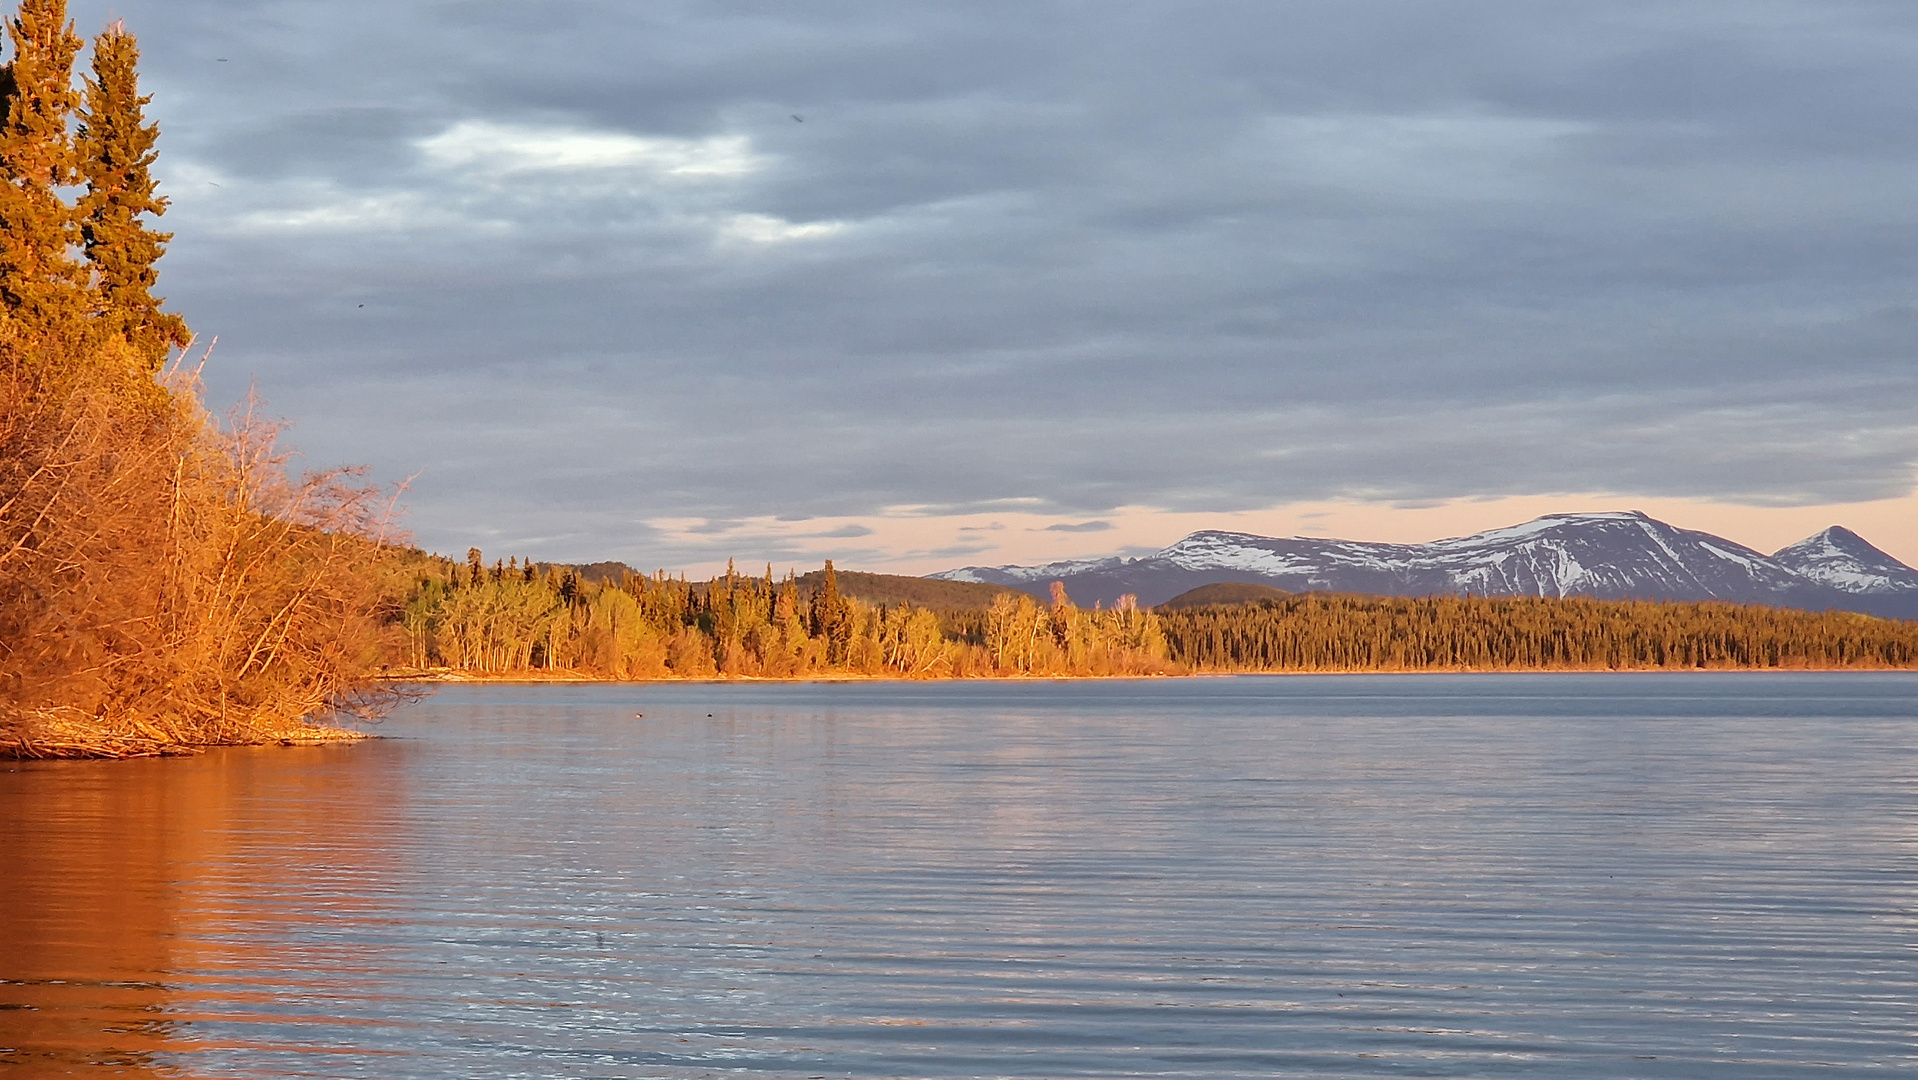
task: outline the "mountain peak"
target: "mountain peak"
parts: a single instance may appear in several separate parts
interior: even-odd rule
[[[1840,525],[1833,525],[1809,539],[1822,540],[1832,547],[1862,555],[1866,554],[1888,558],[1884,553],[1867,542],[1858,534]]]
[[[1918,572],[1877,548],[1849,529],[1836,525],[1776,552],[1772,558],[1800,575],[1842,591],[1867,595],[1888,595],[1918,593]]]
[[[1572,521],[1625,520],[1643,520],[1661,524],[1644,512],[1639,510],[1563,512],[1542,515],[1538,520],[1546,519]]]

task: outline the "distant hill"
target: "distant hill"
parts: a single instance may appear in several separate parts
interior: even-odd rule
[[[906,604],[937,610],[970,610],[987,608],[999,594],[1023,595],[1021,590],[1001,585],[948,581],[919,577],[835,570],[841,594],[870,603],[891,605]],[[627,575],[644,576],[623,562],[604,561],[588,564],[537,564],[543,569],[552,568],[574,571],[588,582],[617,584]],[[802,592],[813,593],[823,585],[823,569],[798,576],[796,581]],[[693,592],[700,595],[711,585],[710,581],[690,582]]]
[[[575,570],[583,580],[598,583],[619,583],[628,574],[637,574],[637,572],[622,562],[614,561],[604,561],[582,565],[561,565],[565,568]]]
[[[1134,593],[1142,605],[1158,605],[1205,584],[1259,582],[1291,592],[1330,592],[1392,596],[1471,595],[1720,601],[1820,611],[1834,609],[1905,619],[1918,618],[1918,573],[1846,530],[1834,528],[1770,556],[1715,535],[1671,526],[1638,512],[1551,514],[1521,525],[1423,544],[1387,544],[1300,537],[1282,539],[1219,531],[1199,531],[1156,553],[1139,558],[1090,559],[1035,566],[967,567],[935,574],[934,578],[1011,586],[1044,597],[1052,581],[1060,581],[1081,605]]]
[[[1201,607],[1235,605],[1258,601],[1283,599],[1294,594],[1269,585],[1241,582],[1223,582],[1200,586],[1182,593],[1159,605],[1161,609],[1172,610]]]
[[[1001,585],[951,581],[907,576],[835,570],[840,594],[874,604],[896,605],[905,604],[936,610],[968,610],[988,608],[997,596],[1004,594],[1021,595],[1021,590]],[[797,580],[802,591],[813,592],[823,586],[824,571],[815,571],[801,576]]]

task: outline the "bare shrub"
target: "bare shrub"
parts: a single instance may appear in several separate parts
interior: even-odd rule
[[[391,573],[385,526],[392,500],[353,469],[290,476],[277,440],[281,430],[250,400],[219,423],[200,404],[198,370],[176,367],[150,392],[128,393],[123,380],[84,374],[127,370],[117,363],[65,367],[82,375],[51,391],[25,356],[0,365],[0,745],[29,754],[80,744],[89,730],[101,746],[153,748],[259,741],[305,735],[307,718],[325,711],[367,711],[366,678],[377,668]]]

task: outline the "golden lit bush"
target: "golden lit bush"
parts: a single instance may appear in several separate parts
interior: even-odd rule
[[[13,53],[0,75],[0,749],[22,754],[121,753],[306,734],[303,719],[321,710],[360,707],[364,679],[382,649],[390,562],[379,535],[382,501],[350,470],[291,478],[275,445],[278,430],[249,406],[220,424],[201,407],[196,371],[159,375],[172,348],[191,341],[185,323],[151,293],[168,235],[147,228],[166,208],[150,174],[158,130],[144,118],[136,41],[117,23],[95,38],[90,76],[74,86],[74,64],[81,48],[61,0],[23,0],[4,28]]]
[[[263,740],[302,733],[305,717],[328,710],[364,708],[364,682],[380,661],[389,557],[381,532],[390,504],[350,469],[291,478],[276,442],[280,430],[250,403],[218,423],[201,407],[195,372],[177,371],[133,394],[105,364],[66,364],[58,384],[35,377],[36,360],[0,349],[0,687],[0,737],[20,752],[53,752],[94,739],[126,749]]]

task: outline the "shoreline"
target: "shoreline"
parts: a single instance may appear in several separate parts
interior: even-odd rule
[[[1918,665],[1907,667],[1879,666],[1766,667],[1752,666],[1727,667],[1537,668],[1359,668],[1343,669],[1216,671],[1121,675],[1029,674],[969,676],[920,676],[841,673],[794,676],[722,675],[674,676],[620,679],[566,671],[531,673],[481,673],[436,669],[386,674],[377,679],[385,683],[438,685],[468,683],[548,685],[588,684],[603,685],[644,685],[757,683],[776,684],[827,683],[939,683],[1094,682],[1265,677],[1380,675],[1401,676],[1442,675],[1741,674],[1825,674],[1918,673]]]
[[[1537,668],[1336,669],[1269,671],[1218,671],[1137,675],[1019,675],[918,677],[848,673],[782,677],[754,676],[699,676],[612,680],[579,672],[479,673],[435,669],[389,672],[372,680],[375,684],[429,686],[466,684],[651,686],[656,685],[940,683],[1044,683],[1331,676],[1581,675],[1834,674],[1918,673],[1918,665],[1907,667]],[[0,760],[25,761],[70,760],[115,760],[191,756],[223,747],[335,745],[384,738],[372,731],[317,724],[220,743],[185,743],[172,740],[152,725],[134,723],[131,730],[92,732],[76,721],[42,719],[25,730],[0,734]]]
[[[172,740],[152,725],[136,724],[134,731],[87,731],[71,720],[27,726],[26,730],[0,734],[0,760],[25,761],[69,760],[124,760],[165,757],[187,757],[223,747],[267,746],[318,746],[358,742],[383,737],[371,732],[319,724],[228,742],[188,743]]]

